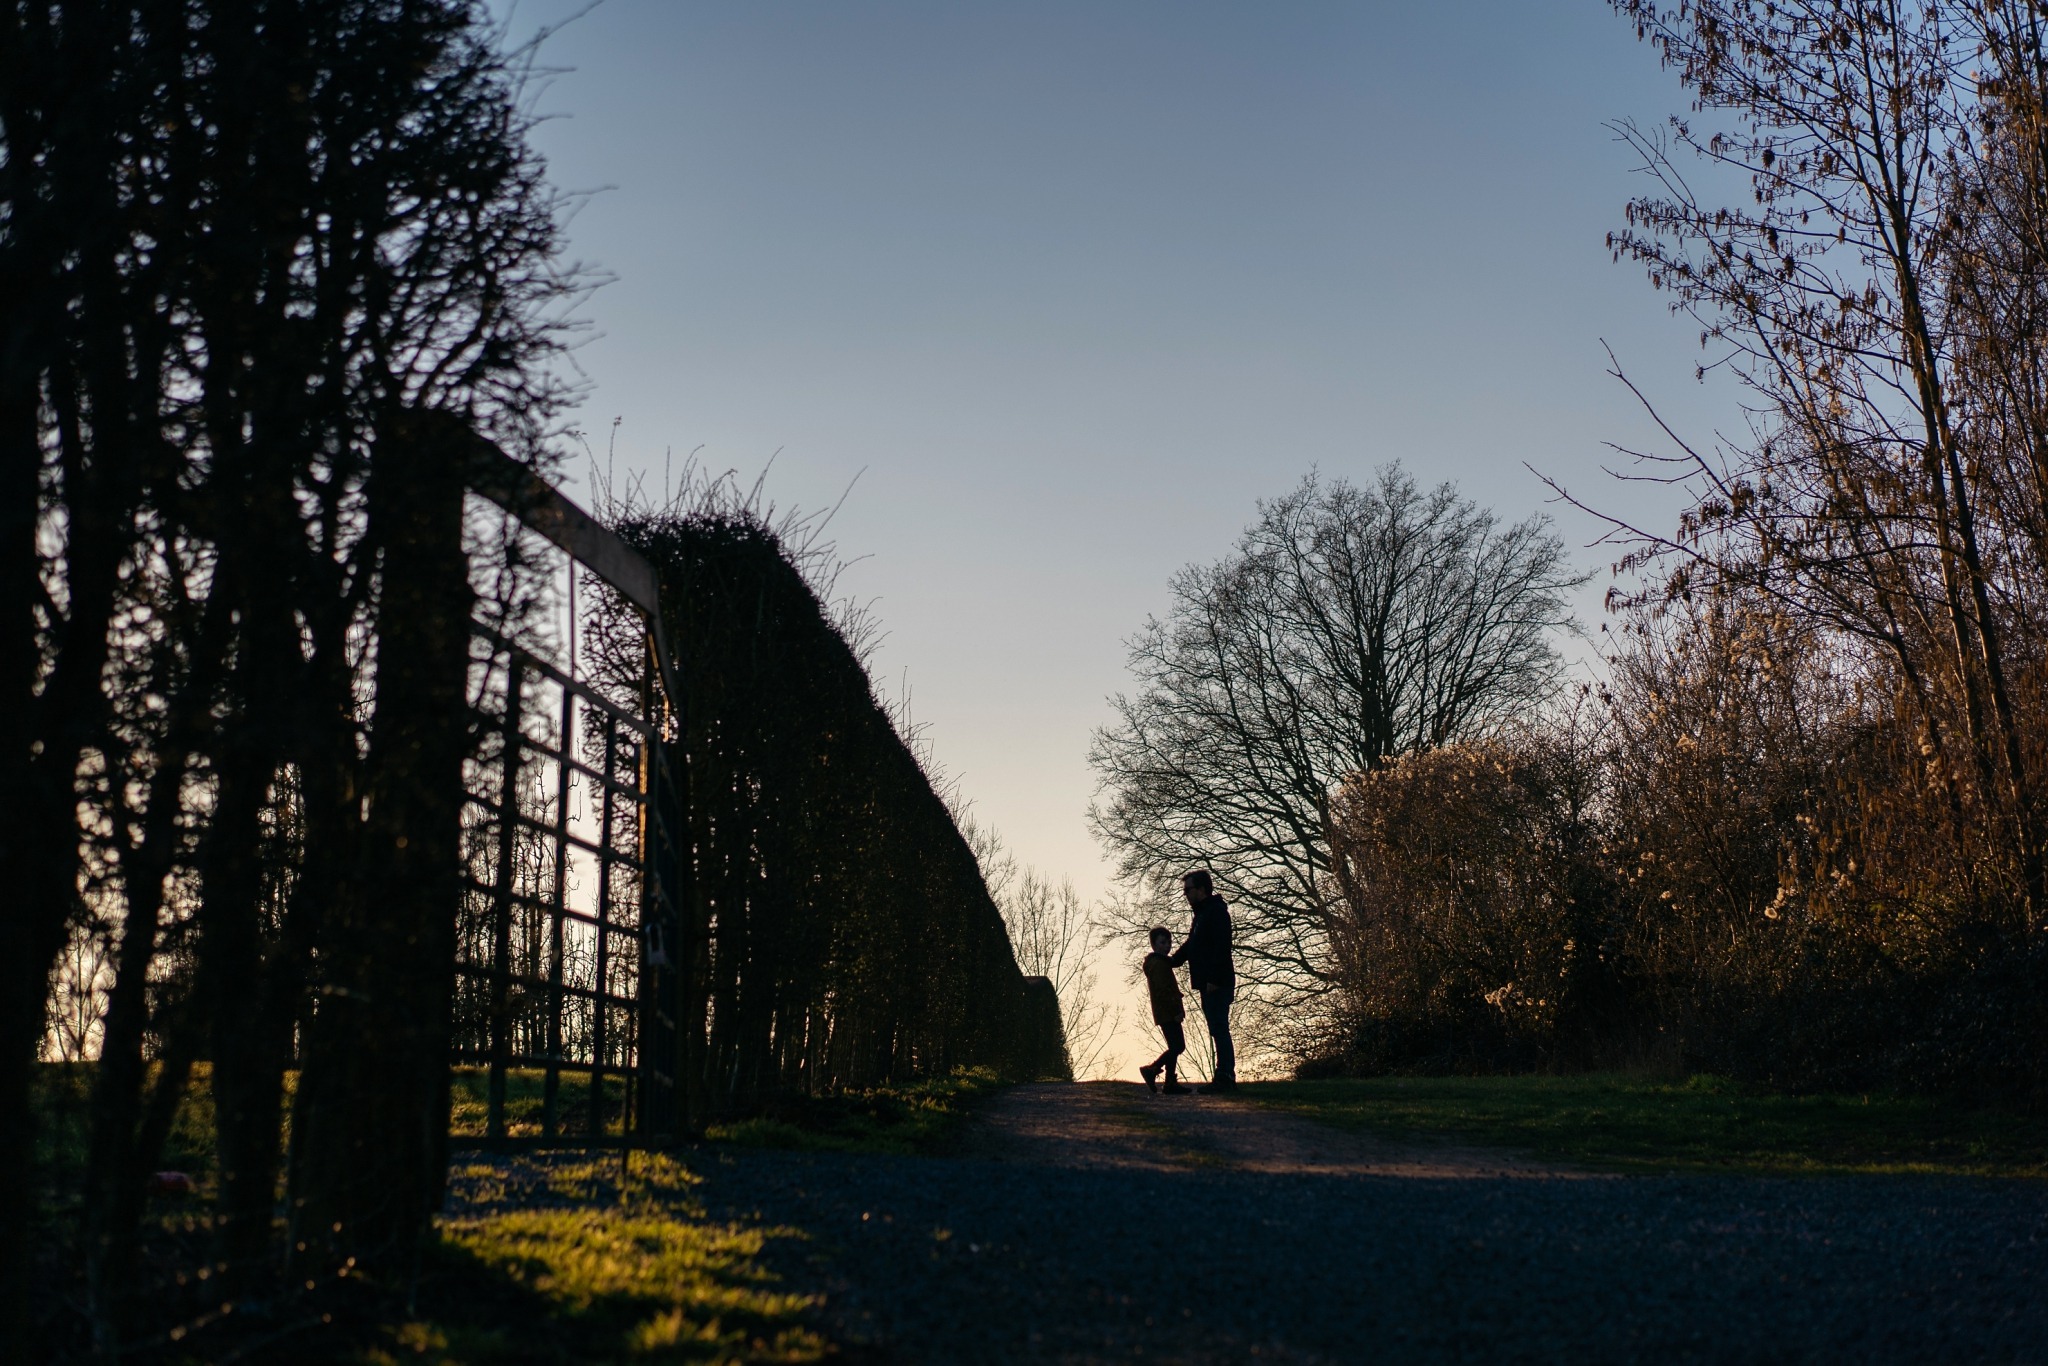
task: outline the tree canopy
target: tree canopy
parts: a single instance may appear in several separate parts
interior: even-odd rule
[[[1265,502],[1229,554],[1175,575],[1167,615],[1150,620],[1129,644],[1137,692],[1113,698],[1117,720],[1096,733],[1090,755],[1100,784],[1090,820],[1128,880],[1170,887],[1187,868],[1209,867],[1236,910],[1239,972],[1280,999],[1321,991],[1327,981],[1331,794],[1347,775],[1500,726],[1550,691],[1561,663],[1551,636],[1570,621],[1565,594],[1577,583],[1561,543],[1540,515],[1507,526],[1446,483],[1426,492],[1396,463],[1363,486],[1311,475],[1285,496]]]

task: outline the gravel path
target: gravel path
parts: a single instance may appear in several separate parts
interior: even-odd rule
[[[1494,1150],[1447,1145],[1423,1147],[1395,1143],[1229,1099],[1151,1095],[1140,1084],[1111,1082],[1075,1085],[1039,1084],[1006,1090],[980,1113],[964,1147],[970,1156],[1065,1167],[1179,1169],[1192,1165],[1273,1174],[1448,1178],[1471,1177],[1578,1178],[1588,1174]]]
[[[1479,1150],[1399,1147],[1213,1097],[1148,1097],[1138,1086],[1101,1083],[1017,1088],[989,1107],[957,1158],[897,1158],[705,1149],[690,1162],[708,1178],[700,1192],[713,1213],[803,1227],[811,1239],[780,1241],[770,1263],[796,1286],[823,1293],[823,1315],[856,1357],[905,1362],[1551,1362],[2048,1362],[2048,1186],[2035,1182],[1908,1178],[1789,1179],[1592,1177]]]

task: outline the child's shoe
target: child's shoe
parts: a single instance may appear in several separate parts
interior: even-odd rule
[[[1190,1094],[1190,1088],[1175,1081],[1168,1081],[1162,1089],[1165,1094],[1173,1095]]]
[[[1154,1064],[1140,1066],[1140,1073],[1149,1092],[1156,1093],[1158,1089],[1156,1079],[1160,1070],[1159,1066]]]

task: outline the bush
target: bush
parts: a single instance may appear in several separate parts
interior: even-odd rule
[[[2048,953],[2019,914],[2009,862],[1964,784],[1928,762],[1870,659],[1848,657],[1766,605],[1723,599],[1634,618],[1593,724],[1590,694],[1549,722],[1486,742],[1409,755],[1348,779],[1333,800],[1332,841],[1341,896],[1335,932],[1341,1023],[1332,1045],[1297,1075],[1654,1065],[1798,1089],[1901,1085],[2032,1107],[2048,1102],[2048,1074],[2038,1042],[2048,1034]]]
[[[1586,1059],[1613,1012],[1611,887],[1595,858],[1586,806],[1590,772],[1583,736],[1570,732],[1448,747],[1403,757],[1347,781],[1334,801],[1332,844],[1342,905],[1332,937],[1341,997],[1339,1047],[1321,1068],[1475,1070],[1547,1066]]]

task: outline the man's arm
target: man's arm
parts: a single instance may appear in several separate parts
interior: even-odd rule
[[[1189,931],[1183,944],[1169,959],[1170,966],[1178,967],[1187,962],[1196,945],[1201,918],[1198,911],[1192,919]]]

